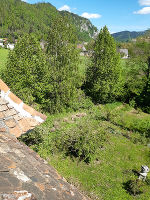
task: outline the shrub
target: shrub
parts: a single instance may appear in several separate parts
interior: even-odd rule
[[[98,124],[92,122],[88,120],[85,120],[85,122],[79,123],[76,128],[68,130],[64,132],[60,135],[55,138],[55,142],[56,146],[59,151],[64,151],[65,155],[67,156],[79,158],[80,162],[82,160],[88,163],[91,161],[92,157],[96,152],[98,149],[102,147],[105,140],[105,137],[104,130],[99,127]]]
[[[44,135],[47,133],[46,128],[40,127],[36,127],[35,129],[26,134],[23,135],[18,139],[23,142],[27,145],[33,148],[33,151],[34,149],[37,153],[40,147],[40,144],[41,146],[44,142]]]
[[[130,195],[134,195],[134,196],[138,195],[142,193],[141,188],[141,181],[137,179],[135,180],[130,180],[124,184],[124,187],[126,190]]]

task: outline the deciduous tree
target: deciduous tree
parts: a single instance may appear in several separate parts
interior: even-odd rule
[[[47,74],[46,61],[46,59],[44,53],[43,53],[39,43],[34,36],[28,35],[26,35],[22,38],[19,39],[13,51],[10,51],[8,60],[5,71],[3,73],[2,78],[9,86],[14,93],[27,103],[31,104],[34,102],[41,104],[44,100],[43,99],[45,84],[45,78]]]
[[[48,90],[47,97],[49,100],[49,107],[50,111],[55,111],[53,112],[61,111],[66,108],[71,107],[76,100],[77,94],[77,88],[78,88],[80,84],[78,68],[78,62],[79,58],[78,55],[78,51],[76,47],[76,36],[75,36],[73,27],[68,23],[68,21],[61,18],[57,18],[52,22],[48,37],[47,52],[49,63],[49,77],[48,84],[50,88]]]

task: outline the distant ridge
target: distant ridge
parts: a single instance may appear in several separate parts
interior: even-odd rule
[[[142,31],[138,32],[134,31],[130,32],[131,31],[120,31],[122,32],[113,33],[112,35],[116,41],[121,42],[125,42],[130,41],[130,40],[138,37],[144,35],[146,31]]]

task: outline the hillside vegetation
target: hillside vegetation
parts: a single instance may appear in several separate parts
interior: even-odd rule
[[[79,16],[73,13],[71,13],[66,11],[62,11],[59,13],[63,16],[65,16],[69,19],[71,23],[72,24],[76,27],[78,39],[81,41],[89,41],[89,39],[94,38],[98,33],[98,29],[87,19]]]
[[[49,3],[45,3],[29,4],[24,2],[20,0],[1,0],[0,3],[0,37],[8,37],[10,41],[12,41],[25,33],[34,33],[34,35],[40,39],[46,39],[48,34],[49,29],[53,20],[62,16],[64,16],[64,12],[59,12],[54,6]],[[92,25],[90,21],[84,18],[78,16],[71,13],[67,13],[68,19],[75,27],[77,33],[78,39],[78,40],[83,41],[88,41],[93,37],[95,32],[98,29]],[[88,27],[86,29],[82,28],[84,27]]]
[[[134,31],[133,32],[127,31],[120,31],[122,32],[113,33],[112,35],[116,41],[121,42],[127,42],[132,40],[133,39],[145,34],[145,31],[138,32]]]
[[[105,105],[93,106],[86,110],[80,110],[79,112],[66,114],[48,115],[48,118],[45,124],[28,135],[24,135],[21,139],[32,148],[36,151],[61,173],[67,180],[69,182],[79,188],[84,194],[88,195],[91,199],[104,200],[128,200],[149,200],[150,175],[146,182],[141,182],[139,186],[135,186],[135,195],[131,183],[134,182],[138,177],[138,173],[140,170],[142,164],[150,166],[150,157],[144,130],[148,132],[150,131],[150,116],[143,113],[139,113],[130,106],[119,103]]]

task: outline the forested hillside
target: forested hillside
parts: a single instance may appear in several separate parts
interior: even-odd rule
[[[18,36],[22,35],[25,33],[29,33],[33,32],[39,39],[43,39],[47,38],[47,34],[52,21],[57,17],[58,18],[64,15],[62,11],[60,15],[60,13],[56,8],[49,3],[28,4],[20,0],[1,0],[0,3],[0,37],[8,37],[10,41],[18,38]],[[75,27],[78,37],[79,40],[84,41],[88,41],[94,34],[97,29],[90,22],[90,21],[76,15],[70,14],[72,13],[67,13],[68,18],[73,25],[75,25]]]
[[[50,4],[44,4],[46,3],[31,5],[26,3],[21,1],[22,0],[1,0],[0,3],[0,37],[9,37],[18,38],[18,36],[25,34],[23,33],[28,33],[33,32],[40,37],[45,37],[47,33],[49,27],[53,18],[60,15],[59,14],[55,7],[54,7]]]
[[[90,38],[92,38],[97,35],[98,31],[98,29],[90,22],[91,21],[87,19],[79,16],[73,13],[71,13],[66,11],[62,11],[59,13],[63,16],[69,17],[67,18],[70,19],[71,23],[76,27],[77,31],[77,33],[79,40],[84,41],[89,41]]]
[[[138,37],[144,34],[146,32],[144,31],[139,32],[133,31],[134,32],[126,31],[120,31],[122,32],[118,32],[113,34],[112,35],[116,41],[121,42],[125,42],[130,41],[130,40]]]

